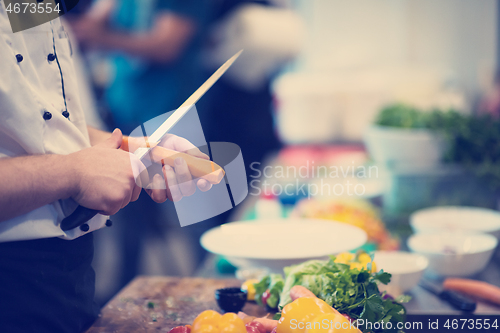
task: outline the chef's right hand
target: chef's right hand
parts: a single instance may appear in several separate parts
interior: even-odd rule
[[[75,153],[68,155],[72,160],[71,163],[74,169],[75,184],[72,198],[82,206],[96,210],[105,215],[113,215],[129,203],[137,200],[141,191],[141,181],[134,178],[134,174],[143,174],[147,173],[146,168],[136,156],[128,152],[119,149],[122,143],[122,132],[118,129],[116,129],[107,140],[90,148],[87,148]]]

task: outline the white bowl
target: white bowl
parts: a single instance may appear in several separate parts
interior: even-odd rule
[[[364,245],[367,239],[367,234],[359,228],[343,223],[313,219],[272,219],[266,220],[245,221],[229,223],[212,229],[203,234],[200,243],[207,251],[225,256],[228,261],[239,268],[260,267],[268,268],[271,272],[282,273],[284,267],[313,259],[325,259],[330,255],[352,250]]]
[[[397,166],[426,167],[439,165],[446,147],[445,141],[438,135],[429,130],[423,129],[407,129],[372,125],[365,133],[364,140],[370,154],[376,162],[384,165]]]
[[[410,225],[415,233],[423,232],[456,231],[488,233],[500,240],[500,212],[483,208],[450,206],[444,207],[437,207],[420,210],[412,214],[410,218]]]
[[[392,275],[391,282],[387,285],[379,285],[380,291],[384,290],[393,296],[397,296],[410,290],[417,285],[429,263],[428,259],[425,256],[413,253],[400,251],[376,251],[374,255],[374,259],[377,269],[378,270],[382,269]]]
[[[427,257],[429,261],[429,271],[434,274],[442,276],[456,276],[460,277],[469,276],[476,274],[483,270],[487,265],[498,242],[494,236],[488,234],[470,233],[445,232],[443,233],[422,233],[411,236],[408,240],[408,246],[412,251],[423,255]]]

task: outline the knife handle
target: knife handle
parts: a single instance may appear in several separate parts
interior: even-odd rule
[[[455,308],[463,311],[472,312],[476,309],[476,302],[465,296],[456,292],[448,290],[444,290],[440,295],[440,297],[450,303]]]
[[[96,210],[90,209],[82,206],[78,206],[74,212],[70,215],[63,219],[61,223],[61,230],[65,231],[73,229],[82,225],[88,221],[95,216],[99,212]]]

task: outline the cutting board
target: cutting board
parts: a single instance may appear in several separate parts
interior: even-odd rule
[[[102,309],[100,317],[86,333],[106,333],[125,332],[129,333],[140,332],[168,332],[171,328],[182,325],[191,324],[198,314],[205,310],[210,309],[220,311],[214,297],[215,290],[220,288],[240,286],[242,282],[234,279],[177,278],[173,277],[137,277],[119,293]],[[255,316],[266,316],[265,309],[252,302],[247,302],[243,310],[247,314]]]

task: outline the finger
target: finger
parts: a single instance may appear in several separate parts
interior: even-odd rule
[[[134,187],[131,198],[131,200],[129,201],[133,202],[137,201],[139,197],[142,190],[142,187],[135,184]]]
[[[125,194],[121,204],[120,209],[122,209],[130,203],[132,196],[133,191],[131,189],[126,195]]]
[[[195,147],[196,148],[194,148],[184,151],[188,154],[194,156],[198,158],[209,160],[210,160],[209,156],[201,151],[201,150]]]
[[[153,178],[152,184],[152,188],[150,192],[150,195],[153,200],[158,203],[162,203],[166,201],[167,199],[167,193],[166,189],[164,189],[165,185],[164,180],[159,174],[155,174]]]
[[[182,198],[182,194],[179,188],[177,181],[176,175],[174,171],[170,166],[166,165],[163,167],[166,184],[167,190],[167,195],[171,201],[175,202],[181,200]]]
[[[200,151],[197,147],[188,140],[184,138],[171,134],[167,134],[161,142],[160,145],[163,147],[181,152],[184,152],[196,157],[204,159],[209,159],[209,156]]]
[[[146,167],[139,158],[132,153],[129,153],[130,161],[131,159],[132,171],[134,176],[135,182],[138,186],[142,188],[146,188],[150,182],[149,179],[150,179],[148,171]]]
[[[194,194],[196,190],[196,186],[192,180],[192,177],[186,162],[181,157],[175,159],[174,164],[175,162],[175,173],[177,180],[178,185],[183,196],[189,196]]]
[[[209,191],[212,187],[212,184],[206,180],[204,179],[199,179],[197,182],[197,187],[203,192]]]

